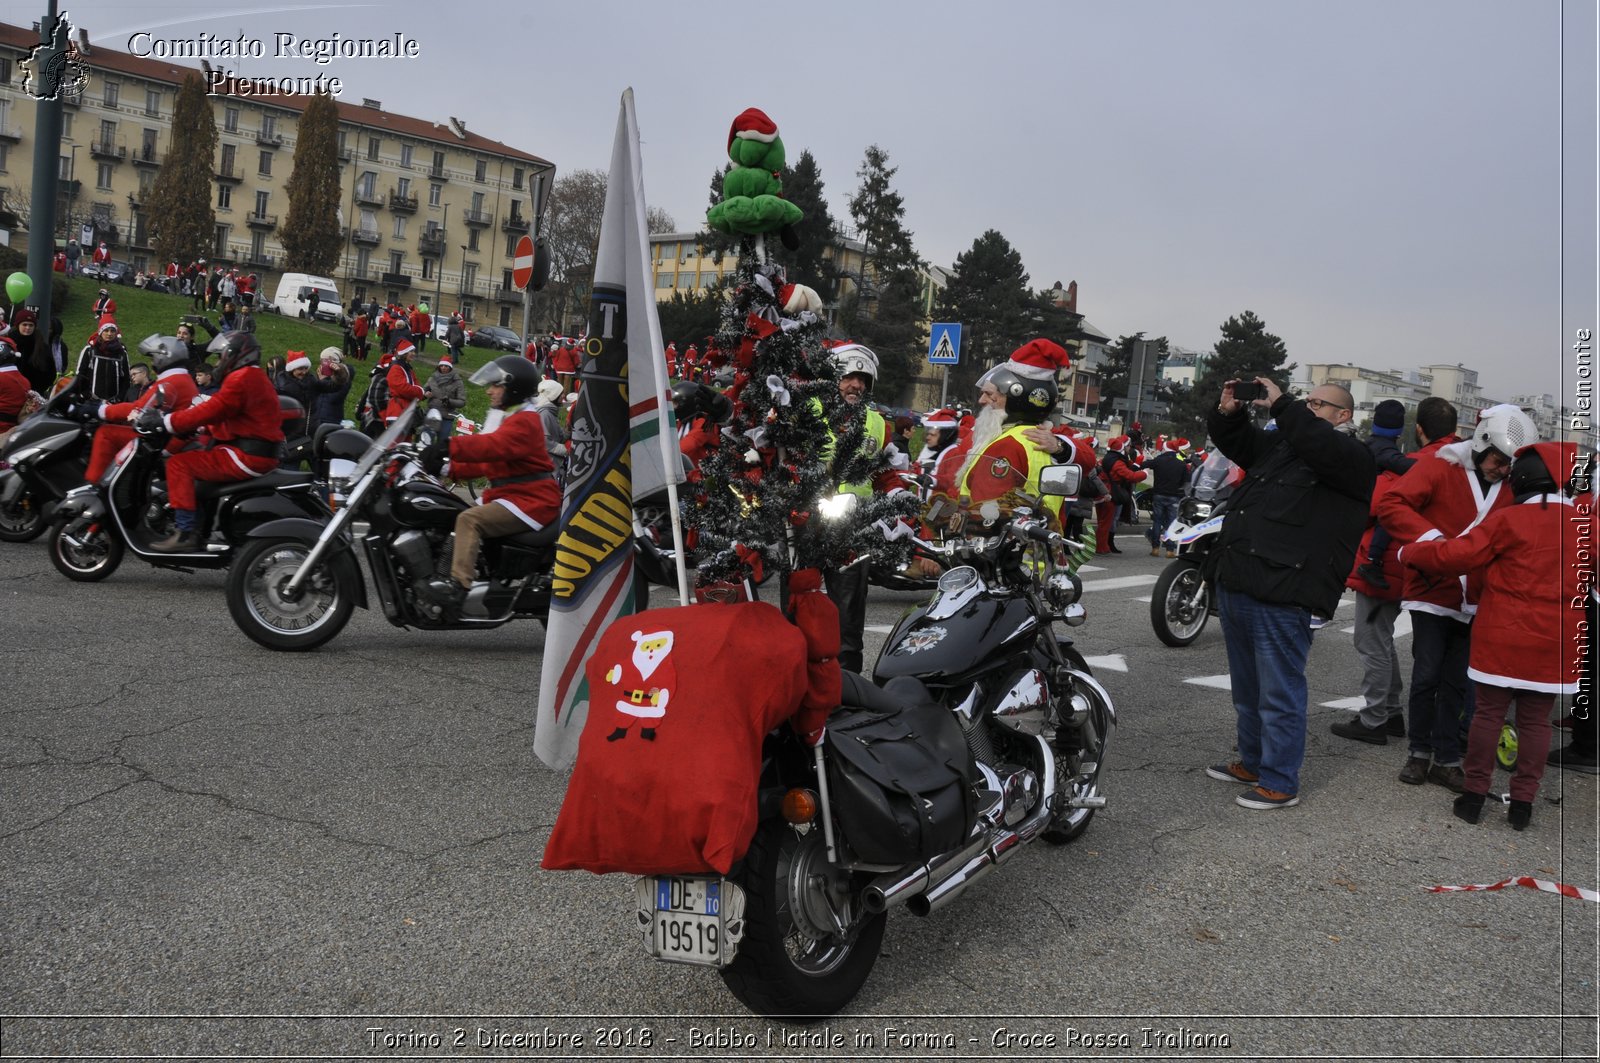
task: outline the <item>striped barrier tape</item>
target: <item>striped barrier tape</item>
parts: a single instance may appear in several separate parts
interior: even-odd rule
[[[1481,885],[1441,885],[1426,887],[1426,891],[1432,893],[1482,891],[1498,891],[1512,885],[1558,894],[1562,896],[1596,902],[1600,902],[1600,892],[1575,886],[1535,878],[1528,876],[1517,876],[1493,884]]]

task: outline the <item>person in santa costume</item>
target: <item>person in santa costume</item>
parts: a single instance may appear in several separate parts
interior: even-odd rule
[[[1594,462],[1580,463],[1575,442],[1525,445],[1516,451],[1507,482],[1512,503],[1499,508],[1461,536],[1417,541],[1400,548],[1401,564],[1435,576],[1465,576],[1480,587],[1467,675],[1474,681],[1476,704],[1469,735],[1463,788],[1453,807],[1454,814],[1467,822],[1478,822],[1492,778],[1503,722],[1514,703],[1519,755],[1510,786],[1509,823],[1517,831],[1528,827],[1550,744],[1552,710],[1556,696],[1579,692],[1579,654],[1572,651],[1584,638],[1587,567],[1573,562],[1587,553],[1593,520],[1585,520],[1574,505],[1579,483],[1587,484]]]
[[[118,452],[136,437],[134,430],[127,426],[145,406],[152,404],[158,390],[162,392],[162,410],[176,410],[188,408],[198,396],[198,388],[189,370],[189,350],[186,343],[169,341],[152,357],[152,367],[157,375],[136,399],[127,402],[90,404],[93,415],[103,422],[93,435],[89,462],[85,474],[85,482],[93,484],[99,481]],[[168,445],[168,452],[175,452],[188,441],[175,438]]]
[[[113,319],[105,318],[100,321],[95,334],[81,351],[74,373],[73,388],[78,395],[113,402],[120,401],[131,383],[131,377],[127,352],[122,340],[120,330]]]
[[[488,479],[482,503],[457,515],[454,527],[454,547],[450,576],[434,578],[416,588],[420,595],[452,612],[461,609],[476,575],[480,540],[540,530],[558,519],[561,499],[539,412],[531,406],[542,378],[532,364],[518,354],[496,358],[473,374],[469,382],[487,389],[491,410],[482,433],[437,438],[421,455],[422,466],[437,476],[449,460],[451,477],[463,480]]]
[[[106,243],[101,241],[92,254],[92,262],[96,265],[103,265],[111,261],[111,253]]]
[[[219,351],[215,371],[219,391],[203,402],[163,415],[154,410],[143,410],[134,424],[158,424],[174,435],[186,435],[207,427],[213,443],[207,449],[177,452],[168,459],[166,468],[169,498],[177,529],[170,537],[151,544],[152,551],[184,554],[200,549],[196,486],[198,482],[238,482],[268,473],[277,468],[284,438],[279,398],[261,362],[261,349],[253,333],[234,332],[221,335],[211,348]]]
[[[109,317],[114,317],[117,311],[117,304],[106,288],[100,288],[92,308],[92,312],[97,320]]]
[[[31,391],[27,377],[22,372],[23,356],[9,337],[0,336],[0,442],[17,426],[21,410]]]
[[[1054,462],[1056,456],[1070,452],[1070,445],[1042,423],[1060,395],[1056,374],[1070,366],[1070,355],[1060,344],[1040,337],[1016,349],[1007,361],[990,369],[978,382],[980,411],[974,425],[972,447],[955,480],[959,495],[973,504],[997,499],[1013,490],[1039,497],[1039,473]],[[1062,499],[1050,498],[1044,501],[1045,510],[1059,522]]]
[[[384,425],[390,424],[402,414],[408,405],[425,398],[425,391],[418,383],[410,361],[415,349],[407,338],[398,342],[393,352],[386,376],[388,388],[388,403],[383,413]]]

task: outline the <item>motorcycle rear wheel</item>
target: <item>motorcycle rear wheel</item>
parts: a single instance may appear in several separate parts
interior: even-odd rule
[[[1178,559],[1164,569],[1153,588],[1150,609],[1152,626],[1161,643],[1173,647],[1185,647],[1194,642],[1203,631],[1208,621],[1210,608],[1209,589],[1202,576],[1200,566],[1187,559]]]
[[[317,648],[337,635],[346,624],[354,608],[359,572],[348,554],[326,555],[293,599],[283,589],[311,551],[311,545],[296,539],[257,540],[243,547],[228,570],[226,593],[230,614],[241,631],[258,644],[274,650],[296,652]]]
[[[25,487],[20,494],[8,505],[0,506],[0,541],[19,543],[32,541],[44,532],[46,525],[44,510]]]
[[[828,866],[826,844],[819,828],[800,835],[784,821],[771,820],[760,825],[736,879],[746,892],[745,932],[733,962],[719,973],[738,1000],[760,1015],[798,1022],[814,1022],[837,1013],[853,999],[876,963],[886,925],[885,913],[868,915],[848,873]],[[846,933],[842,938],[831,928],[830,907],[845,913]]]
[[[119,568],[125,549],[122,540],[109,532],[103,521],[80,516],[76,519],[62,522],[52,530],[48,543],[50,558],[57,570],[70,579],[79,582],[95,582],[105,579]]]

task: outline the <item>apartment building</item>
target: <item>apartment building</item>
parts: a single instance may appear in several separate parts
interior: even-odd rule
[[[344,296],[410,303],[426,298],[437,310],[458,308],[479,323],[520,324],[521,293],[510,283],[516,239],[527,233],[554,179],[554,164],[532,153],[483,137],[454,116],[442,123],[386,111],[378,100],[339,101],[342,260],[335,274]],[[92,44],[80,30],[77,43],[89,80],[82,92],[64,99],[56,236],[62,241],[86,228],[136,268],[156,268],[143,203],[166,156],[184,147],[173,143],[171,124],[177,89],[194,68]],[[276,230],[288,210],[287,181],[292,172],[298,122],[307,102],[305,96],[211,96],[218,137],[211,190],[217,226],[208,259],[260,273],[269,291],[286,264]],[[38,40],[38,30],[0,23],[0,190],[6,208],[26,219],[32,198],[35,102],[21,91],[21,63]]]

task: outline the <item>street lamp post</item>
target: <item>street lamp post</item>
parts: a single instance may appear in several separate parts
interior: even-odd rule
[[[447,238],[448,214],[451,204],[445,203],[443,207],[443,222],[440,232],[440,253],[437,268],[435,305],[433,309],[435,316],[443,311],[442,292],[442,279],[445,263],[445,258],[443,241]]]

